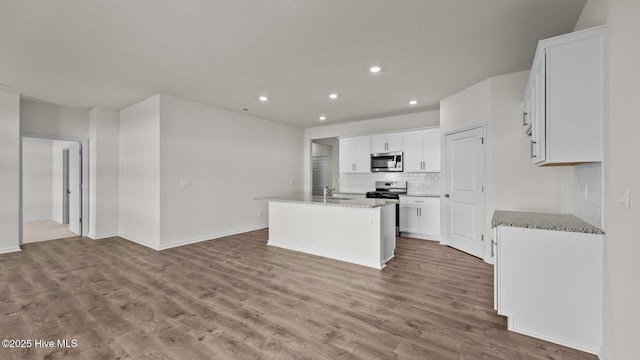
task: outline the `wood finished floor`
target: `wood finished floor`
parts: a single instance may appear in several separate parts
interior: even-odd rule
[[[0,338],[45,339],[76,338],[79,347],[70,349],[0,349],[1,359],[346,359],[445,359],[564,360],[597,359],[591,355],[507,331],[505,318],[496,315],[492,308],[493,268],[482,261],[433,242],[398,237],[397,256],[381,271],[267,246],[267,229],[157,252],[119,238],[94,241],[84,237],[25,245],[21,253],[0,255]]]

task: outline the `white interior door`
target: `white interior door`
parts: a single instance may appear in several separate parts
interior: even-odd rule
[[[81,145],[78,143],[74,143],[69,146],[69,176],[68,183],[69,217],[69,230],[78,235],[82,235],[82,223],[81,219],[82,213],[82,193],[81,189],[82,185],[82,176]]]
[[[484,238],[483,234],[485,206],[484,185],[485,172],[484,133],[484,128],[476,128],[446,135],[445,140],[445,195],[444,202],[446,224],[444,230],[447,244],[455,248],[480,258],[484,258]]]

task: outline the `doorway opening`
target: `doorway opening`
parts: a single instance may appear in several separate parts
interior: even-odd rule
[[[22,244],[82,236],[83,192],[82,188],[83,178],[82,143],[78,141],[69,141],[23,136],[22,141],[21,203],[22,215]]]
[[[339,141],[337,137],[332,138],[316,139],[312,141],[311,148],[312,152],[311,156],[312,172],[312,196],[322,196],[324,188],[328,188],[332,191],[336,191],[339,181]]]

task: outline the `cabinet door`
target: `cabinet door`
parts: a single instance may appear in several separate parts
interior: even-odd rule
[[[438,206],[425,205],[420,207],[419,215],[419,222],[420,234],[438,236],[440,235],[440,207]]]
[[[400,134],[389,134],[387,137],[387,151],[390,152],[399,152],[403,151],[403,136]]]
[[[367,136],[365,137],[360,137],[356,138],[355,166],[354,172],[361,173],[370,173],[371,151],[371,137]]]
[[[428,172],[441,172],[441,163],[440,140],[440,132],[430,131],[424,134],[423,138],[424,160],[423,167],[423,171]]]
[[[400,222],[399,226],[401,232],[420,233],[420,225],[418,213],[419,213],[419,207],[402,205],[400,207]]]
[[[546,61],[545,57],[540,63],[536,71],[535,79],[533,88],[534,94],[534,102],[532,106],[533,114],[532,123],[533,121],[532,136],[532,162],[535,164],[545,163],[546,159],[546,120],[547,116],[546,101],[546,83],[547,83],[545,67]]]
[[[339,157],[340,165],[340,173],[351,173],[355,172],[355,163],[356,143],[355,139],[352,138],[348,139],[340,139]]]
[[[420,172],[424,172],[423,165],[424,158],[423,145],[424,137],[422,132],[417,132],[415,133],[409,133],[404,136],[404,155],[403,162],[404,172],[411,172],[415,173]]]
[[[375,136],[371,136],[371,153],[382,153],[387,152],[387,136],[385,135],[379,135]]]

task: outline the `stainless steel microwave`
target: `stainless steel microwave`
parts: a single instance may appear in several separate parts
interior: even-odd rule
[[[403,172],[403,152],[390,152],[388,153],[371,153],[371,172]]]

